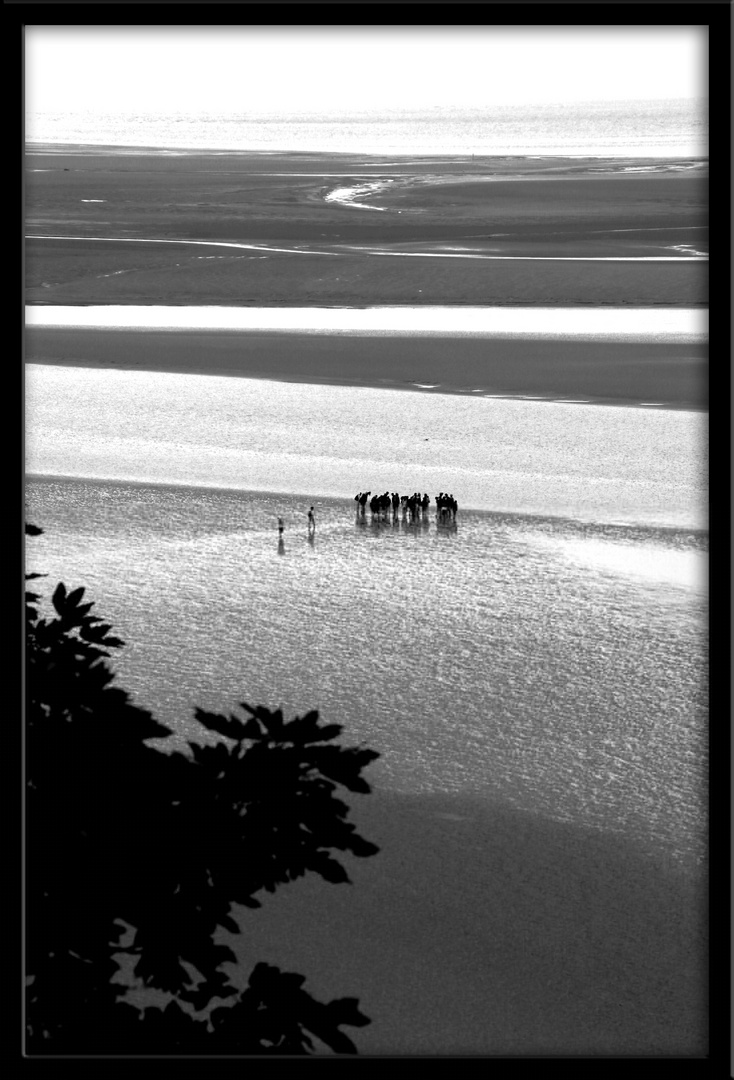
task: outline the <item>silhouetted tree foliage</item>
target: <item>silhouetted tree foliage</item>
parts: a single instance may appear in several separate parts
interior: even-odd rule
[[[342,726],[321,724],[315,711],[287,722],[281,712],[241,703],[242,717],[194,711],[204,729],[228,740],[204,746],[189,743],[191,753],[164,753],[145,742],[172,734],[117,686],[108,659],[123,644],[84,599],[84,589],[58,585],[52,595],[54,618],[41,618],[39,593],[26,592],[27,645],[26,690],[26,865],[27,1051],[32,1054],[304,1054],[324,1046],[338,1053],[356,1053],[356,1047],[340,1028],[369,1024],[352,997],[320,1004],[303,989],[304,978],[260,962],[252,969],[246,989],[239,991],[227,973],[236,953],[214,939],[223,930],[240,934],[231,904],[260,907],[259,895],[313,871],[331,883],[350,881],[335,852],[367,857],[379,851],[347,822],[348,806],[334,795],[338,788],[363,794],[371,789],[360,773],[378,754],[372,750],[334,745]],[[120,974],[122,957],[133,967],[136,986],[173,994],[166,1007],[134,1007]],[[28,536],[43,531],[27,524]]]

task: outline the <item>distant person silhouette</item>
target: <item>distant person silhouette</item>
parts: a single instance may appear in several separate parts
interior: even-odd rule
[[[282,540],[284,529],[284,521],[280,516],[278,519],[278,526],[279,536]]]
[[[311,506],[308,512],[308,526],[309,534],[314,533],[315,529],[314,508],[315,507]]]

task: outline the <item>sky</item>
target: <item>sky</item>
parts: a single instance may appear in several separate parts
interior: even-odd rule
[[[240,114],[271,112],[314,112],[331,114],[418,109],[647,98],[691,98],[707,96],[708,27],[641,27],[494,27],[490,26],[368,27],[201,27],[27,26],[25,32],[26,112],[164,113],[174,111]]]

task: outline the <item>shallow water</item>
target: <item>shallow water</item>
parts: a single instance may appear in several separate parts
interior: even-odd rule
[[[298,493],[350,497],[360,490],[451,492],[462,507],[565,517],[592,522],[706,528],[706,418],[704,413],[515,400],[356,387],[283,383],[267,380],[29,364],[26,368],[26,468],[29,473]]]
[[[355,518],[353,501],[68,480],[29,480],[26,495],[28,518],[47,531],[28,545],[29,568],[49,573],[47,584],[83,585],[127,644],[116,664],[123,685],[180,734],[194,735],[193,707],[229,711],[240,701],[283,707],[288,715],[317,707],[327,721],[344,722],[346,741],[367,743],[383,755],[370,771],[374,783],[395,792],[480,794],[490,802],[620,835],[686,864],[703,859],[705,839],[706,715],[706,559],[703,535],[683,531],[599,526],[512,515],[459,512],[456,531],[438,528],[432,516],[420,525]],[[314,501],[317,524],[313,545],[307,539],[306,512]],[[276,517],[286,519],[284,553],[278,554]]]
[[[107,115],[96,113],[27,113],[26,138],[43,143],[81,143],[136,147],[169,147],[174,152],[192,148],[216,148],[233,150],[286,151],[403,155],[504,154],[654,157],[701,156],[708,152],[707,103],[694,100],[617,101],[532,105],[496,105],[491,108],[454,108],[446,110],[357,111],[349,115],[288,113],[254,115],[248,111],[241,115],[182,112],[150,115],[138,113]]]

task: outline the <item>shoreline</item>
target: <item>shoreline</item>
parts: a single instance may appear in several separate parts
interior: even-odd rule
[[[480,396],[469,389],[412,385],[402,384],[385,379],[376,382],[327,376],[272,375],[267,373],[238,372],[223,368],[211,368],[195,370],[189,368],[173,370],[167,366],[146,366],[142,368],[136,363],[108,365],[103,361],[98,362],[92,361],[33,360],[28,362],[42,363],[48,366],[60,366],[115,370],[143,370],[151,372],[196,375],[204,377],[246,378],[261,381],[274,381],[310,385],[351,386],[372,389],[389,389],[409,393],[419,393],[434,392],[439,395]],[[539,395],[527,395],[509,392],[482,395],[491,398],[506,400],[532,400],[538,404],[588,404],[619,408],[652,409],[708,413],[708,405],[691,402],[678,403],[633,401],[621,398],[570,399]]]
[[[501,784],[475,790],[411,793],[378,782],[379,760],[365,772],[372,791],[366,796],[336,792],[349,805],[348,822],[381,850],[372,858],[339,857],[354,884],[336,887],[310,874],[271,894],[257,894],[263,905],[257,912],[234,908],[242,933],[230,939],[240,962],[232,976],[245,984],[254,964],[263,961],[306,976],[305,990],[322,1001],[355,996],[371,1025],[349,1032],[362,1054],[682,1054],[706,1051],[706,883],[705,820],[682,827],[674,815],[661,831],[654,801],[648,817],[606,818],[609,829],[549,817],[539,809],[510,805],[516,793]],[[283,708],[287,719],[315,707],[324,721],[344,724],[340,743],[367,745],[391,755],[390,743],[361,722],[351,701],[337,708],[302,686],[271,693],[223,689],[220,663],[214,663],[217,703],[201,699],[200,676],[173,672],[186,688],[175,715],[191,718],[194,704],[221,711],[241,699]],[[125,640],[141,642],[110,597],[72,567],[87,558],[81,550],[59,576],[38,547],[34,568],[50,572],[48,592],[58,580],[84,583]],[[67,500],[63,491],[56,497],[74,534],[81,530],[96,555],[120,546],[113,530],[91,526],[85,509],[95,497]],[[245,586],[234,603],[225,585],[230,572],[218,567],[197,603],[239,605],[249,594]],[[129,670],[116,663],[119,679],[141,705],[160,715],[160,693],[129,677]],[[148,524],[144,551],[155,555],[156,575],[168,561],[155,539],[164,516]],[[200,538],[208,522],[238,521],[250,515],[224,513],[216,505],[196,518]],[[687,717],[676,711],[665,728],[668,745],[688,733]],[[584,770],[599,768],[594,748],[598,733],[578,743]],[[486,706],[483,721],[510,729],[513,711]],[[361,625],[360,606],[370,602],[370,594],[352,596],[345,613],[348,624]],[[181,612],[175,596],[191,592],[191,577],[179,572],[173,585],[172,610]],[[76,545],[49,528],[42,540],[61,553]],[[390,611],[376,613],[383,636],[392,634]],[[145,610],[149,601],[125,589],[130,604]],[[525,751],[531,771],[535,757],[531,728]],[[201,612],[208,640],[217,641],[216,629]],[[413,629],[424,617],[405,611],[405,624]],[[275,523],[267,541],[277,568]],[[302,547],[308,560],[305,513],[301,513]],[[193,647],[194,672],[208,667]],[[466,722],[467,754],[472,752],[473,725]],[[461,691],[448,715],[461,718]],[[298,626],[298,618],[285,601],[283,616]],[[697,758],[685,760],[686,774],[701,767]],[[354,694],[364,698],[370,685],[354,683]],[[672,608],[670,625],[677,633],[681,615]],[[594,624],[603,624],[604,612],[593,606]],[[416,720],[410,706],[395,719]],[[205,540],[206,562],[218,560]],[[180,737],[197,741],[194,725]],[[672,782],[681,782],[680,772],[668,769]],[[250,622],[246,604],[239,617]],[[429,623],[438,618],[430,603]],[[643,651],[639,664],[651,663]]]
[[[461,504],[456,524],[461,525],[461,515],[500,524],[510,521],[529,524],[535,527],[561,528],[585,534],[591,531],[603,531],[606,538],[617,536],[621,539],[632,539],[635,534],[668,538],[685,537],[692,542],[692,547],[708,551],[709,529],[673,525],[659,525],[606,522],[590,522],[558,515],[483,509]],[[163,489],[167,491],[187,491],[196,494],[216,494],[239,499],[255,498],[289,500],[294,503],[324,503],[336,507],[345,507],[355,517],[354,504],[347,496],[329,495],[315,495],[311,492],[276,491],[141,480],[80,476],[64,474],[47,474],[25,473],[25,481],[41,484],[65,482],[101,486]],[[428,520],[434,525],[435,505],[432,500]]]
[[[321,1001],[353,997],[371,1023],[347,1031],[362,1055],[607,1056],[707,1055],[706,798],[692,802],[689,788],[704,769],[703,718],[670,688],[705,638],[683,636],[680,605],[661,613],[643,592],[635,608],[626,590],[593,591],[588,575],[550,592],[553,572],[527,570],[523,603],[498,604],[503,574],[515,590],[527,557],[518,541],[532,532],[542,556],[552,538],[589,556],[615,540],[653,561],[675,550],[700,563],[709,545],[706,509],[698,526],[589,522],[579,518],[469,507],[459,502],[457,539],[446,537],[461,588],[433,593],[440,573],[396,592],[397,610],[374,599],[379,564],[367,560],[388,538],[355,526],[356,504],[349,496],[33,472],[25,476],[26,513],[64,565],[85,569],[121,595],[120,636],[143,645],[122,658],[148,658],[183,699],[182,686],[222,696],[223,672],[256,672],[270,653],[294,679],[271,678],[276,691],[344,726],[338,742],[374,746],[384,757],[366,772],[368,798],[341,792],[357,833],[380,847],[373,859],[339,855],[354,887],[335,887],[311,873],[268,895],[257,912],[234,905],[241,934],[225,937],[238,953],[232,980],[243,989],[254,964],[262,961],[305,976],[305,990]],[[49,381],[46,439],[53,452],[38,465],[107,470],[146,474],[143,404],[164,420],[175,380],[108,372],[156,372],[272,381],[270,386],[212,383],[245,433],[232,443],[238,455],[287,382],[558,403],[558,394],[596,408],[548,414],[520,405],[399,399],[382,432],[406,437],[406,461],[389,451],[346,458],[347,481],[423,477],[417,447],[433,447],[435,417],[480,413],[476,429],[454,422],[443,443],[464,438],[463,466],[486,431],[496,432],[498,460],[530,445],[539,432],[542,498],[533,505],[577,512],[588,503],[550,498],[554,437],[570,435],[563,471],[581,467],[600,449],[603,479],[675,479],[667,521],[677,521],[687,504],[685,470],[672,467],[708,408],[708,342],[429,335],[210,330],[29,328],[25,332],[26,364],[99,369],[101,373],[28,372],[28,385]],[[36,242],[27,248],[35,305],[95,307],[100,303],[188,306],[223,301],[253,308],[262,294],[272,307],[371,308],[332,301],[342,296],[456,297],[451,304],[517,307],[617,307],[642,294],[658,309],[705,307],[706,268],[669,265],[499,263],[344,254],[334,258],[248,252],[221,259],[143,252],[144,245]],[[325,182],[317,171],[328,158],[346,177],[387,168],[388,154],[172,150],[70,145],[25,153],[48,168],[29,178],[35,198],[69,230],[97,229],[102,195],[122,223],[142,232],[148,215],[172,237],[251,229],[248,239],[297,244],[390,244],[389,213],[321,204]],[[437,656],[455,650],[445,669],[454,672],[460,652],[468,658],[433,737],[413,693],[394,712],[409,768],[384,787],[371,779],[394,751],[376,721],[383,714],[370,669],[347,668],[349,634],[355,657],[370,657],[379,640],[396,686],[414,680],[436,698]],[[653,235],[667,190],[685,192],[701,168],[673,179],[659,159],[649,173],[594,177],[599,157],[566,161],[568,190],[605,189],[608,233],[625,218],[621,192],[651,192],[652,212],[629,199],[631,222]],[[428,195],[409,228],[393,217],[397,246],[465,243],[486,228],[476,190],[447,211]],[[180,471],[185,478],[307,484],[309,444],[294,434],[299,403],[318,391],[292,390],[275,445],[293,452],[293,469]],[[553,215],[536,183],[515,188],[534,188],[520,244],[556,244]],[[186,405],[207,426],[192,452],[201,454],[229,413],[203,410],[208,384],[191,380]],[[261,582],[267,565],[280,585],[273,608],[280,622],[255,623],[269,607],[244,577],[247,551],[268,561],[252,560],[252,581]],[[678,194],[658,240],[638,237],[640,251],[679,242],[686,201]],[[161,451],[160,477],[174,476],[192,423],[185,416]],[[457,172],[469,159],[403,155],[403,172]],[[473,682],[499,648],[509,658],[507,682]],[[287,157],[293,172],[313,166],[309,180],[264,181],[262,175]],[[109,456],[82,456],[87,415],[99,416],[99,444]],[[381,445],[374,415],[392,396],[365,393],[377,406],[364,417],[364,443]],[[358,587],[343,590],[344,624],[337,622],[336,554]],[[533,153],[504,159],[505,172],[558,165]],[[305,412],[343,448],[335,417],[314,405]],[[132,687],[142,705],[169,701],[150,679]],[[283,513],[292,560],[277,558],[275,514]],[[546,737],[569,749],[567,772],[548,760]],[[410,772],[424,746],[437,756],[436,774]],[[654,705],[630,722],[625,706],[647,690]],[[599,405],[670,412],[667,417],[598,412]],[[316,505],[317,550],[307,547],[305,510]],[[599,792],[621,811],[584,817]],[[452,741],[439,741],[454,721],[462,768],[450,767]],[[474,603],[485,605],[493,632],[481,642]],[[623,801],[625,777],[639,775],[639,803]],[[330,679],[345,693],[338,707],[320,701]],[[560,692],[572,706],[587,700],[576,735]],[[417,533],[394,551],[426,558]],[[252,179],[251,191],[215,210],[215,202]],[[299,603],[294,581],[314,581],[309,603]],[[592,243],[581,225],[562,250]],[[137,612],[143,636],[126,631],[125,612]],[[492,771],[505,752],[515,784]],[[485,726],[499,731],[493,750],[482,753]],[[415,659],[426,658],[427,683],[408,660],[415,641]],[[404,424],[414,414],[431,414],[421,429]],[[109,423],[117,393],[124,425]],[[323,594],[333,603],[322,617],[313,599]],[[532,784],[535,769],[550,785],[545,795]],[[443,481],[448,458],[431,451]],[[605,694],[610,728],[599,728]],[[507,412],[513,423],[497,428],[497,415]],[[428,517],[434,537],[435,486]],[[528,715],[511,710],[516,693]],[[495,484],[485,507],[501,501]],[[541,438],[549,415],[557,429]],[[149,449],[161,435],[151,423]],[[417,636],[435,623],[436,638]],[[615,425],[629,436],[615,444]]]
[[[388,149],[373,151],[263,148],[192,147],[113,143],[53,142],[38,140],[27,140],[24,144],[24,153],[29,156],[36,154],[80,154],[92,156],[97,153],[108,155],[135,153],[147,156],[222,156],[264,158],[277,157],[303,159],[359,159],[365,157],[395,160],[396,164],[423,163],[460,163],[549,161],[569,163],[580,168],[587,162],[631,160],[658,163],[673,161],[708,165],[709,154],[671,150],[664,154],[645,153],[634,155],[613,151],[601,154],[574,154],[569,151],[548,153],[536,151],[524,153],[463,153],[455,151],[441,152],[426,150],[418,153],[394,152]]]

